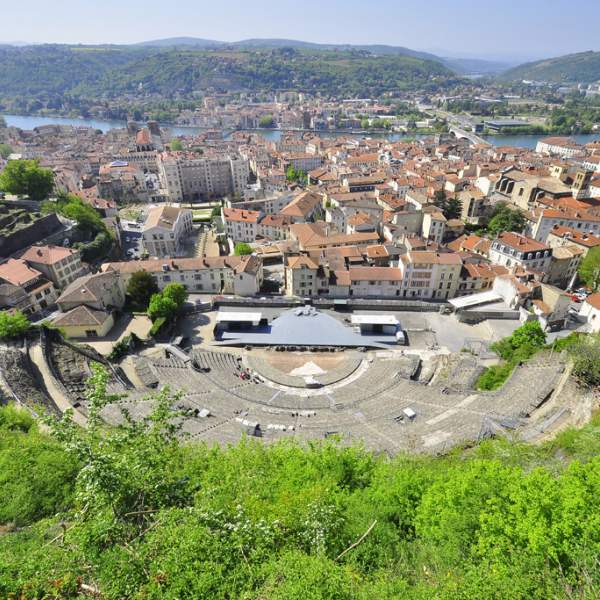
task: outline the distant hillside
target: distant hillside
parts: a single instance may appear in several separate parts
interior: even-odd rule
[[[403,55],[427,60],[442,61],[439,57],[429,53],[417,51],[405,47],[386,45],[378,45],[328,44],[309,42],[298,40],[270,38],[254,38],[231,42],[217,41],[191,37],[182,37],[180,38],[170,38],[139,43],[135,46],[156,47],[178,47],[187,46],[201,48],[225,47],[255,49],[266,48],[287,48],[322,50],[353,51],[360,51],[383,55]]]
[[[507,69],[508,65],[492,61],[476,59],[449,58],[441,57],[431,53],[415,50],[401,46],[397,46],[378,44],[357,45],[353,44],[326,44],[287,39],[267,39],[259,38],[247,39],[234,42],[221,42],[190,37],[170,38],[140,43],[136,46],[155,47],[193,47],[206,49],[220,46],[225,47],[250,49],[271,48],[282,48],[286,47],[300,49],[366,52],[376,55],[398,55],[429,60],[441,63],[458,74],[495,74]]]
[[[507,71],[511,65],[505,63],[494,61],[480,59],[464,58],[450,58],[446,57],[441,60],[445,65],[457,73],[467,75],[471,74],[488,75],[495,75]]]
[[[212,48],[227,45],[225,42],[214,40],[190,37],[174,37],[172,38],[167,38],[142,42],[132,45],[136,46],[160,48],[177,47],[181,47]]]
[[[86,46],[40,45],[21,48],[0,48],[0,96],[22,97],[53,94],[81,96],[91,98],[141,93],[157,93],[169,98],[175,93],[189,93],[200,90],[238,91],[301,90],[340,95],[378,95],[389,90],[406,90],[427,87],[434,89],[455,78],[454,73],[439,62],[401,55],[375,55],[346,51],[281,48],[266,49],[221,48],[210,50],[192,47]]]
[[[581,53],[573,54],[527,63],[508,70],[500,76],[505,80],[527,80],[544,81],[556,83],[588,83],[600,80],[600,52],[589,51]]]

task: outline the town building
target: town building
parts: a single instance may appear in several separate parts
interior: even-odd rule
[[[120,278],[113,273],[104,273],[100,272],[79,277],[68,286],[58,298],[57,303],[61,311],[65,313],[77,307],[84,305],[93,310],[109,312],[119,310],[125,305],[125,288]]]
[[[221,208],[222,218],[227,236],[230,239],[234,242],[255,242],[258,232],[258,223],[262,213],[255,211],[233,208]]]
[[[550,265],[552,258],[552,248],[545,244],[517,233],[509,232],[503,232],[493,241],[489,253],[489,258],[493,263],[512,268],[517,266],[540,273],[546,273]]]
[[[207,200],[213,198],[231,195],[239,197],[243,197],[250,173],[248,161],[240,156],[228,155],[205,156],[195,153],[173,152],[164,152],[158,155],[158,169],[161,185],[170,201],[174,202]]]
[[[35,245],[30,247],[21,256],[29,265],[40,272],[55,285],[58,289],[64,288],[82,274],[85,270],[80,258],[80,254],[78,250],[72,249],[67,247],[50,245],[44,246],[39,246]]]
[[[126,287],[131,275],[138,271],[145,271],[151,273],[161,290],[170,283],[179,283],[185,286],[190,293],[231,294],[243,296],[253,296],[259,293],[263,278],[261,260],[254,256],[230,256],[220,257],[182,258],[176,259],[117,262],[106,263],[101,267],[104,272],[118,274],[122,283]]]
[[[142,235],[143,246],[150,256],[163,257],[173,257],[181,254],[183,240],[193,232],[193,219],[191,210],[166,205],[153,208],[149,211],[148,216],[143,226]]]
[[[0,308],[21,310],[24,314],[29,315],[38,313],[54,306],[56,302],[57,292],[52,282],[45,277],[41,272],[31,267],[25,260],[11,258],[0,265]]]
[[[446,299],[455,297],[460,281],[460,275],[462,267],[462,261],[459,255],[455,253],[443,253],[424,250],[425,251],[411,251],[400,257],[399,266],[403,278],[402,289],[402,297],[407,298],[432,299]]]

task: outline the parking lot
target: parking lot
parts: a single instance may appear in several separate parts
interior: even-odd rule
[[[121,244],[123,257],[126,259],[137,259],[141,258],[143,253],[142,236],[142,224],[130,221],[129,222],[121,221]]]

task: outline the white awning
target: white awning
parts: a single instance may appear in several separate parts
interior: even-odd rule
[[[262,317],[262,312],[227,312],[219,311],[217,315],[216,321],[217,323],[238,322],[251,322],[257,324],[259,323]]]
[[[352,315],[351,319],[351,323],[354,325],[398,325],[399,323],[398,319],[393,315],[389,315],[376,314],[372,315]]]
[[[502,296],[492,290],[487,291],[457,298],[450,299],[448,302],[457,309],[471,307],[503,300]]]

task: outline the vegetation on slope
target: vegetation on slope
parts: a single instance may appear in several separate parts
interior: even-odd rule
[[[329,440],[303,447],[291,442],[269,446],[245,441],[226,449],[179,443],[171,420],[173,399],[164,392],[158,396],[154,413],[141,425],[127,419],[121,428],[106,430],[97,415],[106,398],[106,375],[100,370],[91,377],[89,427],[82,430],[65,420],[52,426],[52,437],[39,433],[29,416],[10,408],[0,408],[0,518],[6,525],[0,534],[0,597],[73,598],[94,594],[104,599],[130,598],[365,599],[407,598],[500,599],[594,598],[600,582],[600,458],[600,421],[596,419],[582,431],[570,430],[549,445],[533,447],[497,440],[443,458],[404,456],[391,459],[355,447],[344,448]]]
[[[600,80],[600,52],[589,51],[580,53],[566,55],[554,58],[527,63],[508,70],[500,76],[503,80],[532,80],[559,83],[575,83],[579,82],[588,83]]]
[[[161,49],[138,47],[42,45],[22,48],[0,48],[0,89],[5,96],[35,96],[50,102],[52,108],[61,101],[60,95],[102,98],[113,98],[119,95],[157,93],[167,98],[176,93],[188,93],[205,89],[266,91],[284,89],[318,91],[328,94],[362,95],[373,96],[385,91],[423,86],[434,87],[455,76],[450,70],[438,62],[402,55],[375,56],[364,52],[301,50],[288,48],[244,50],[238,49],[202,50],[190,48]]]

